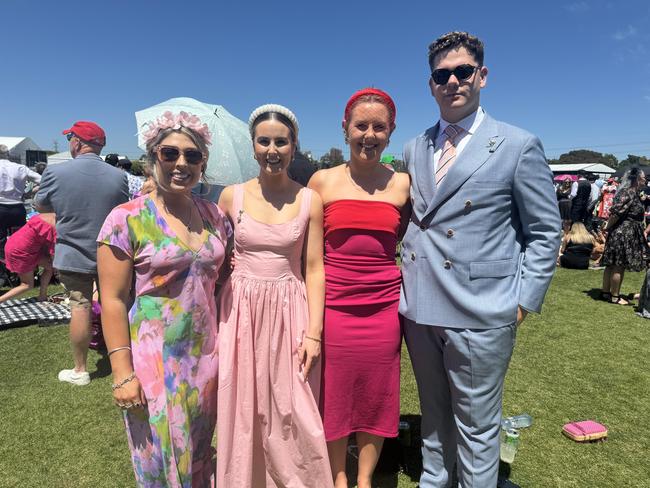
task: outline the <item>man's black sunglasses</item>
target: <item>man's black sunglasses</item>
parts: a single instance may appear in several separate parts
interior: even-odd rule
[[[66,138],[68,142],[69,141],[73,138],[71,137],[75,137],[75,134],[74,134],[70,132],[71,133],[66,134]]]
[[[435,83],[439,85],[443,85],[447,83],[449,79],[452,74],[456,77],[458,81],[462,81],[466,80],[472,76],[476,70],[480,69],[480,66],[475,66],[468,64],[464,64],[459,66],[458,66],[452,70],[446,69],[437,69],[432,71],[432,78]]]

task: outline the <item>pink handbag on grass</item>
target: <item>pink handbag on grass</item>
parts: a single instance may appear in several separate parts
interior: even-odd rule
[[[573,422],[565,424],[561,430],[564,435],[577,442],[586,442],[600,440],[604,440],[608,434],[608,430],[604,425],[592,420],[584,420],[586,421]]]

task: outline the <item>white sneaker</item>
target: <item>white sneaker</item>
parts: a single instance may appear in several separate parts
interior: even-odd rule
[[[58,377],[59,381],[66,382],[76,385],[80,386],[84,386],[90,384],[90,376],[88,372],[77,372],[73,369],[64,369],[59,372]]]

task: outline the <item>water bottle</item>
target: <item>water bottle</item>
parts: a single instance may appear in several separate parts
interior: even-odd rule
[[[519,415],[502,418],[501,424],[502,430],[507,431],[513,429],[518,429],[530,427],[532,424],[532,417],[528,414],[524,413]]]
[[[398,437],[402,446],[409,447],[411,446],[411,430],[409,422],[403,420],[399,422],[399,433]]]
[[[517,430],[513,429],[509,429],[509,430],[501,432],[500,451],[500,459],[505,463],[512,464],[514,460],[518,447],[519,443],[519,434]]]

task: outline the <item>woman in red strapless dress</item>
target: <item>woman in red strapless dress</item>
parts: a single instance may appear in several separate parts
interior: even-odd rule
[[[409,199],[409,179],[407,173],[396,173],[380,164],[380,157],[395,126],[395,106],[390,97],[382,90],[366,89],[353,94],[346,107],[343,127],[350,150],[350,161],[344,165],[317,172],[308,185],[319,193],[324,203],[324,218],[326,297],[323,337],[323,372],[320,405],[334,481],[337,488],[348,487],[345,469],[348,436],[355,432],[359,449],[358,488],[370,488],[372,477],[385,437],[396,437],[398,432],[399,409],[401,330],[398,313],[401,275],[395,261],[395,252],[401,226],[406,224],[410,210]]]

